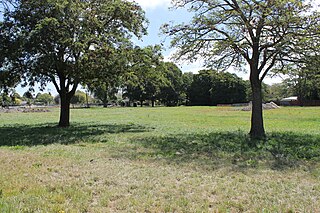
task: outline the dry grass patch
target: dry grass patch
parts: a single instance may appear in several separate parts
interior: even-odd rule
[[[320,205],[318,201],[320,197],[320,187],[319,176],[310,175],[310,171],[305,171],[301,168],[297,169],[275,170],[267,168],[240,168],[231,164],[216,169],[205,166],[201,167],[197,161],[183,164],[172,163],[162,160],[129,158],[120,152],[116,153],[115,147],[110,147],[103,144],[93,145],[52,145],[44,147],[27,148],[23,150],[1,149],[0,154],[0,168],[2,172],[0,187],[2,194],[0,205],[2,212],[57,212],[61,211],[70,212],[202,212],[223,211],[240,212],[244,211],[255,212],[263,210],[270,211],[282,211],[316,212],[320,210]]]

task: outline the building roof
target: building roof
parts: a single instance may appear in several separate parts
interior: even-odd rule
[[[297,101],[298,99],[298,97],[296,96],[291,96],[293,97],[289,97],[281,99],[281,101]]]

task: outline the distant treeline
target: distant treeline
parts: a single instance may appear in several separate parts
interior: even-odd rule
[[[242,79],[236,75],[226,72],[219,72],[212,70],[202,70],[195,74],[190,72],[184,73],[174,64],[170,62],[165,62],[161,69],[156,69],[151,75],[147,76],[145,72],[139,78],[139,83],[128,82],[123,88],[125,98],[126,97],[132,102],[138,102],[142,105],[146,101],[150,101],[153,105],[156,103],[160,103],[166,106],[188,105],[193,106],[200,105],[205,106],[213,106],[219,104],[229,104],[246,102],[250,100],[250,86],[249,82]]]

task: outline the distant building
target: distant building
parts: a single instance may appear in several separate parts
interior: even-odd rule
[[[280,105],[285,106],[298,106],[300,105],[300,101],[299,101],[297,96],[294,96],[290,97],[284,98],[280,100]]]

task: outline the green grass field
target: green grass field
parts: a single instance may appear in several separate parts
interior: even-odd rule
[[[72,126],[68,128],[56,128],[59,115],[58,108],[44,113],[0,113],[0,212],[162,212],[320,212],[320,108],[287,108],[265,111],[265,125],[267,132],[267,140],[259,142],[256,147],[249,147],[250,141],[247,135],[250,127],[250,112],[245,112],[226,107],[184,107],[168,108],[111,108],[73,109],[71,115]]]

